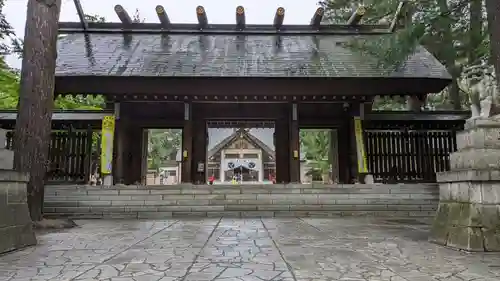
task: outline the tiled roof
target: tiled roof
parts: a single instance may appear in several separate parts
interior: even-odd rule
[[[170,77],[174,76],[225,77],[326,77],[330,78],[359,77],[432,78],[449,79],[450,77],[445,68],[428,51],[421,47],[396,71],[389,73],[380,69],[375,58],[363,55],[344,45],[353,39],[355,35],[288,35],[279,37],[275,35],[251,35],[214,34],[210,35],[180,34],[169,35],[136,33],[125,35],[118,33],[97,33],[89,35],[87,41],[83,32],[63,35],[58,41],[57,76],[151,76]],[[358,37],[379,36],[385,35],[358,35]]]

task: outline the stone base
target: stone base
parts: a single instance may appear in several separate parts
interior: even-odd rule
[[[500,182],[497,175],[499,171],[489,170],[471,170],[467,171],[451,171],[438,174],[438,181],[440,181],[440,202],[431,231],[429,241],[439,244],[462,250],[471,251],[500,251]]]
[[[500,209],[498,205],[485,205],[472,203],[450,202],[442,203],[439,206],[431,231],[431,235],[429,241],[442,245],[461,250],[472,251],[500,251]]]
[[[440,202],[431,231],[430,241],[457,249],[471,251],[500,251],[500,165],[498,161],[500,157],[500,145],[498,138],[500,131],[500,115],[490,117],[480,117],[467,120],[463,131],[457,134],[457,151],[450,155],[450,171],[437,173],[437,180],[440,190]]]
[[[32,226],[32,222],[30,217],[27,202],[26,185],[29,177],[10,170],[0,170],[0,254],[6,252],[15,250],[36,244],[37,242]]]
[[[4,149],[0,149],[0,169],[8,170],[12,170],[13,168],[13,166],[14,152],[10,150]]]

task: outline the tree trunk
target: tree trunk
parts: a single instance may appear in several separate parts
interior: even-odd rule
[[[483,40],[483,32],[482,27],[483,23],[482,10],[482,0],[471,0],[469,8],[470,21],[469,26],[469,41],[467,54],[469,66],[470,65],[478,63],[478,59],[477,50],[480,46]]]
[[[423,109],[422,108],[423,102],[416,96],[410,95],[406,97],[406,108],[408,111],[419,112]]]
[[[496,0],[486,0],[486,7],[487,13],[488,27],[490,38],[490,50],[491,54],[492,62],[494,66],[495,70],[497,85],[500,88],[500,13],[500,1]],[[498,99],[494,101],[498,104]],[[498,93],[499,89],[497,87],[497,93]]]
[[[28,203],[32,221],[41,220],[44,194],[44,182],[48,157],[51,128],[51,120],[54,103],[53,99],[55,70],[57,51],[56,45],[58,29],[58,21],[60,12],[61,0],[29,0],[27,10],[21,78],[19,110],[16,122],[14,148],[14,166],[17,171],[30,173],[30,180],[28,184]]]
[[[461,71],[456,65],[456,50],[453,44],[453,37],[452,30],[453,22],[450,16],[447,16],[440,20],[439,32],[442,36],[443,56],[444,61],[447,68],[449,72],[452,77],[452,82],[448,89],[449,93],[449,97],[452,104],[454,110],[461,110],[461,104],[460,91],[457,80],[459,76]],[[450,11],[447,0],[438,0],[437,3],[441,13],[448,14]]]

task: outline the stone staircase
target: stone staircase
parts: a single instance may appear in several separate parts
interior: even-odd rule
[[[406,217],[410,216],[421,217],[433,216],[439,201],[439,191],[436,185],[414,184],[400,184],[388,185],[384,184],[362,185],[306,185],[298,184],[278,185],[214,185],[128,186],[95,187],[91,186],[68,186],[64,185],[46,186],[44,213],[48,216],[79,218],[160,218],[192,216],[264,217],[293,216],[301,217],[318,216],[341,216],[364,215]]]

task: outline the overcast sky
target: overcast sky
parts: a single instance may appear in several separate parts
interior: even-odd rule
[[[115,22],[119,21],[113,9],[114,5],[121,4],[129,13],[132,16],[135,10],[139,9],[142,18],[146,18],[146,22],[158,22],[154,7],[159,4],[164,6],[171,21],[178,23],[193,23],[197,22],[195,10],[196,6],[200,5],[204,6],[210,23],[234,23],[235,19],[235,10],[238,5],[245,6],[246,20],[247,24],[268,24],[272,23],[277,7],[283,6],[286,10],[284,24],[308,24],[318,6],[318,0],[239,0],[235,1],[231,0],[141,0],[137,1],[129,0],[118,0],[114,1],[106,0],[81,0],[84,11],[87,14],[95,15],[96,14],[105,17],[107,21]],[[27,0],[7,0],[4,12],[8,20],[14,27],[17,35],[22,38],[24,34],[24,28],[26,17],[26,12]],[[78,21],[78,17],[74,5],[73,0],[62,0],[62,4],[60,21]],[[6,61],[13,67],[20,68],[21,63],[15,56],[9,56]]]

